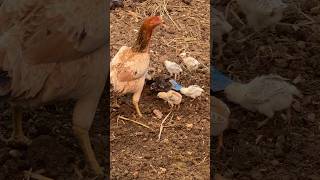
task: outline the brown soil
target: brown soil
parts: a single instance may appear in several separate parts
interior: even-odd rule
[[[77,180],[82,179],[92,179],[95,177],[87,166],[81,149],[77,140],[73,134],[71,121],[72,113],[73,103],[61,103],[54,105],[47,106],[32,110],[26,110],[24,116],[23,126],[25,134],[32,140],[32,144],[28,147],[14,148],[7,147],[4,143],[0,143],[0,180],[19,180],[28,178],[24,175],[24,171],[30,171],[56,180],[63,179]],[[107,131],[106,122],[99,117],[98,112],[96,118],[90,132],[90,137],[98,160],[101,166],[105,168],[108,159],[104,152],[107,144]],[[1,136],[9,137],[12,131],[11,113],[8,105],[2,103],[0,107],[1,115],[0,128]]]
[[[124,2],[125,7],[111,12],[110,29],[111,35],[110,39],[111,56],[112,58],[122,45],[131,46],[136,37],[136,32],[133,30],[138,30],[144,17],[160,12],[160,15],[166,9],[173,21],[170,20],[167,14],[163,15],[167,28],[161,27],[157,28],[152,38],[151,55],[151,67],[156,68],[156,75],[161,76],[168,74],[163,65],[163,60],[170,60],[181,64],[181,58],[177,56],[184,50],[188,52],[204,64],[204,66],[195,72],[190,73],[185,69],[178,81],[185,86],[195,84],[199,85],[205,89],[205,93],[199,98],[192,101],[191,98],[184,96],[179,110],[174,110],[172,120],[166,123],[160,141],[157,140],[160,126],[162,119],[157,119],[153,113],[153,109],[158,109],[166,116],[170,111],[168,104],[157,98],[157,94],[151,91],[148,85],[145,86],[140,102],[140,107],[144,116],[143,118],[137,118],[131,100],[131,95],[119,99],[120,108],[111,108],[111,179],[209,179],[209,136],[210,132],[209,109],[209,20],[209,1],[205,0],[192,1],[191,5],[187,5],[180,0],[169,1],[165,8],[163,5],[164,1],[148,0],[141,3],[129,1]],[[134,123],[127,121],[117,120],[118,115],[133,119],[151,127],[153,131]],[[192,129],[186,126],[192,124]]]
[[[292,112],[291,125],[288,125],[284,112],[280,112],[265,126],[260,129],[256,129],[257,123],[265,119],[263,115],[251,113],[236,105],[228,102],[222,94],[217,94],[216,96],[225,100],[228,104],[231,110],[231,121],[235,126],[225,132],[224,139],[224,148],[222,160],[222,174],[229,179],[243,180],[256,179],[273,180],[320,179],[320,123],[319,119],[320,115],[320,76],[319,71],[320,63],[320,24],[311,24],[300,26],[296,29],[292,27],[283,25],[277,25],[274,31],[268,29],[260,33],[253,36],[242,42],[237,41],[247,36],[252,33],[252,29],[243,26],[231,15],[229,19],[234,28],[224,48],[224,72],[236,80],[247,82],[257,76],[272,73],[276,73],[282,76],[293,80],[300,76],[302,80],[295,85],[303,92],[304,98],[295,103]],[[287,0],[290,6],[286,12],[283,22],[287,23],[296,24],[310,22],[310,20],[304,15],[292,7],[300,1]],[[320,6],[320,2],[316,0],[304,0],[300,2],[302,11],[316,22],[320,22],[320,9],[315,9],[314,7]],[[239,13],[245,23],[244,16],[239,11]]]

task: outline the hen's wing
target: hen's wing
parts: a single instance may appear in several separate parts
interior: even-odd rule
[[[258,104],[260,104],[268,101],[274,96],[280,93],[286,92],[286,89],[288,89],[288,85],[286,81],[289,80],[277,75],[267,75],[269,76],[264,76],[258,77],[253,80],[249,83],[247,84],[249,88],[246,94],[246,99],[247,99],[249,103]]]
[[[55,62],[61,62],[70,61],[76,59],[92,52],[107,43],[107,23],[106,12],[107,6],[105,0],[4,0],[0,10],[0,29],[1,35],[4,33],[9,33],[15,29],[11,37],[19,40],[22,56],[27,63],[36,64]],[[7,50],[2,48],[0,50],[5,52]]]
[[[149,58],[150,58],[148,53],[136,53],[132,51],[130,47],[123,46],[118,52],[112,60],[111,65],[111,76],[116,76],[117,80],[122,82],[127,81],[132,81],[140,78],[144,76],[147,72],[149,64]]]

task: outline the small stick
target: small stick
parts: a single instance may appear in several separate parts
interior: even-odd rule
[[[149,129],[152,131],[154,131],[152,128],[144,124],[133,120],[128,118],[126,118],[122,116],[118,116],[118,118],[123,120],[130,121],[137,124]]]
[[[161,123],[159,132],[158,137],[158,142],[161,138],[161,136],[164,126],[163,125],[167,118],[168,118],[172,111],[170,111],[167,116],[163,119]],[[172,115],[171,120],[173,117]]]
[[[39,174],[33,173],[29,171],[24,171],[25,176],[29,177],[27,178],[32,178],[38,180],[54,180],[52,179]]]

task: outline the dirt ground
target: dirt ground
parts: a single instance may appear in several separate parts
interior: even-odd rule
[[[279,113],[266,125],[260,129],[256,129],[258,123],[266,118],[262,115],[249,112],[238,106],[227,101],[222,93],[215,95],[227,102],[231,110],[232,127],[224,133],[224,148],[222,160],[222,173],[227,179],[246,180],[252,179],[277,180],[320,180],[320,174],[320,80],[319,75],[320,61],[320,0],[307,0],[297,1],[287,0],[289,7],[282,22],[299,25],[295,26],[277,25],[274,31],[267,29],[246,39],[253,31],[249,28],[242,25],[231,14],[228,20],[233,25],[234,29],[230,35],[224,48],[224,67],[223,72],[236,80],[247,82],[257,76],[272,73],[276,73],[286,78],[297,81],[296,85],[305,96],[293,105],[291,125],[287,124],[285,113]],[[302,13],[293,7],[297,5],[299,1]],[[245,22],[244,15],[235,8],[241,18]]]
[[[67,102],[51,105],[33,110],[25,110],[23,125],[25,133],[33,142],[29,147],[13,148],[8,147],[4,144],[0,142],[0,180],[18,180],[27,179],[28,176],[24,176],[24,171],[30,171],[56,180],[63,179],[77,180],[82,179],[92,179],[95,177],[88,168],[79,144],[72,131],[71,122],[73,103]],[[99,110],[90,132],[91,140],[98,160],[101,166],[105,168],[108,159],[104,152],[107,145],[107,128],[105,120],[99,117]],[[0,107],[1,114],[0,127],[1,136],[9,137],[12,131],[11,113],[8,104],[1,104]]]
[[[180,0],[166,1],[147,0],[141,3],[130,1],[124,1],[124,7],[111,12],[110,26],[111,58],[124,45],[131,46],[135,39],[143,18],[158,12],[163,15],[167,28],[161,27],[157,28],[152,36],[151,55],[151,67],[156,69],[156,75],[163,77],[168,74],[163,65],[163,60],[170,60],[179,63],[183,62],[178,55],[184,50],[197,59],[204,65],[195,72],[188,72],[185,68],[178,81],[185,86],[196,84],[204,88],[205,92],[201,97],[194,100],[184,96],[179,110],[174,110],[172,120],[166,123],[159,142],[157,139],[162,119],[157,119],[152,110],[159,109],[165,117],[170,111],[169,106],[162,100],[157,98],[157,93],[151,91],[149,85],[145,86],[140,102],[140,107],[144,116],[143,118],[137,118],[131,100],[131,96],[119,98],[120,108],[111,107],[111,179],[209,179],[209,142],[210,138],[209,95],[209,20],[209,0],[195,0],[188,6]],[[135,123],[127,121],[117,120],[118,115],[133,119],[149,126],[154,130],[150,130]]]

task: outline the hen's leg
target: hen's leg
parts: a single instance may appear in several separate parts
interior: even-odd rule
[[[136,93],[135,92],[132,98],[134,107],[135,107],[136,111],[139,116],[139,117],[143,117],[139,107],[139,103],[138,105],[141,95],[141,91],[140,91]]]
[[[11,138],[7,141],[8,145],[12,146],[29,145],[31,142],[24,134],[22,126],[22,121],[23,115],[22,108],[15,106],[13,108],[12,106],[13,124],[13,130]]]
[[[98,163],[96,159],[95,154],[92,148],[88,132],[92,124],[97,106],[98,104],[98,98],[96,97],[86,97],[88,98],[81,99],[76,103],[73,114],[73,131],[75,135],[78,139],[86,159],[92,169],[97,175],[101,176],[102,174],[102,170]]]

